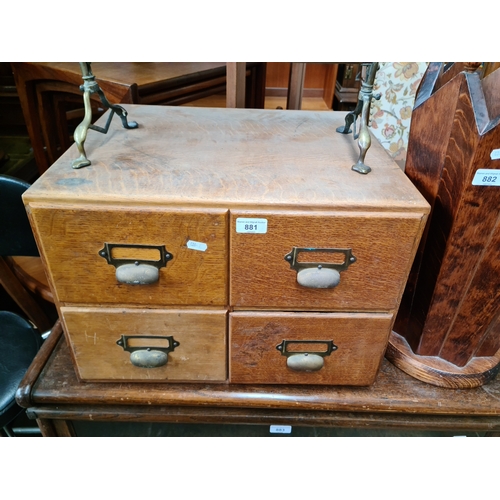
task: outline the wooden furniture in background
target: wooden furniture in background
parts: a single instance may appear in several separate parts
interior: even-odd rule
[[[0,174],[8,175],[31,182],[39,175],[34,158],[26,126],[10,63],[8,62],[0,62]]]
[[[27,132],[25,123],[11,67],[10,62],[0,62],[0,136],[26,136]]]
[[[79,87],[83,83],[79,63],[11,63],[26,124],[40,174],[44,172],[72,143],[71,135],[83,116],[83,98]],[[178,105],[218,93],[226,91],[226,63],[205,62],[201,63],[110,63],[98,62],[92,64],[92,69],[98,83],[110,102],[116,104],[125,103]],[[246,63],[246,90],[245,107],[256,108],[264,108],[265,63]],[[102,105],[95,94],[93,98],[95,117],[103,113]]]
[[[483,78],[487,76],[491,73],[500,68],[500,62],[486,62],[484,63],[483,64],[483,72],[482,74]]]
[[[429,209],[427,203],[377,143],[369,151],[371,174],[362,177],[351,169],[359,154],[355,140],[334,131],[345,123],[345,113],[151,106],[130,105],[129,110],[141,127],[128,131],[114,120],[107,135],[90,134],[86,146],[93,165],[79,170],[70,168],[77,149],[73,146],[23,195],[53,289],[78,375],[82,380],[236,383],[359,385],[372,384],[382,361],[395,314]],[[139,365],[134,353],[149,358],[158,343],[171,350],[159,366]],[[322,362],[311,372],[307,361]]]
[[[328,109],[332,109],[333,98],[338,65],[335,63],[302,63],[268,62],[266,73],[266,96],[287,96],[287,109],[301,109],[301,101],[302,97],[308,97],[321,98]]]
[[[376,382],[370,387],[324,387],[208,384],[202,383],[190,384],[188,391],[185,384],[143,383],[129,383],[121,381],[115,383],[79,382],[76,377],[69,350],[60,330],[52,333],[43,346],[17,391],[17,402],[26,409],[29,417],[37,420],[44,436],[75,436],[73,421],[104,422],[207,423],[305,426],[430,431],[448,431],[459,434],[468,431],[491,433],[500,431],[500,379],[492,381],[487,387],[455,391],[438,387],[418,381],[384,360]]]
[[[444,68],[443,63],[431,63],[420,86],[413,111],[406,167],[406,173],[431,205],[431,214],[411,273],[386,356],[399,367],[420,380],[447,387],[474,387],[485,383],[496,375],[500,367],[500,218],[499,212],[500,198],[499,176],[500,170],[500,69],[481,79],[481,73],[463,71],[464,64]],[[478,175],[478,169],[491,169],[490,173]],[[465,63],[469,70],[475,70],[473,63]]]
[[[226,107],[231,108],[245,108],[245,91],[246,69],[246,63],[242,62],[229,62],[227,65],[227,79],[226,102]]]
[[[0,284],[20,308],[27,317],[43,332],[48,330],[52,325],[45,311],[41,306],[23,285],[14,272],[11,266],[5,257],[0,256]]]
[[[350,111],[354,109],[358,101],[359,92],[361,84],[361,63],[344,63],[339,64],[335,86],[335,91],[333,101],[333,109],[343,111]]]
[[[4,258],[17,278],[23,285],[27,289],[47,302],[54,303],[53,295],[48,282],[43,264],[40,257],[30,256],[12,256]]]
[[[287,104],[286,108],[289,109],[297,110],[301,109],[303,90],[305,78],[306,63],[291,63],[290,70],[290,74],[288,88],[287,100]]]

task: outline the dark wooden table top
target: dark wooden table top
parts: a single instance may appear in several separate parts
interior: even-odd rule
[[[226,62],[171,62],[167,63],[129,62],[94,62],[92,66],[92,70],[97,79],[101,79],[119,85],[129,86],[134,83],[141,87],[153,85],[161,81],[182,79],[190,75],[194,78],[200,78],[204,73],[213,75],[218,73],[225,74]],[[82,79],[80,66],[78,62],[31,62],[22,64],[33,72],[49,78],[58,78],[62,80],[74,81],[79,85]],[[15,63],[16,68],[21,64]]]
[[[19,404],[28,409],[29,417],[41,419],[98,420],[166,422],[243,423],[272,423],[301,425],[424,429],[429,430],[458,430],[495,431],[500,429],[500,378],[480,388],[458,390],[441,388],[421,382],[409,376],[385,360],[375,383],[369,387],[282,386],[175,383],[83,383],[78,381],[64,337],[59,329],[49,337],[20,386],[17,397]]]

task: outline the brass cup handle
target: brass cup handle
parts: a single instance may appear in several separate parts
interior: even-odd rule
[[[108,264],[115,266],[116,269],[115,274],[117,281],[124,284],[137,285],[147,285],[155,283],[159,280],[159,269],[166,266],[168,261],[173,260],[173,255],[167,251],[166,246],[118,244],[105,243],[103,248],[99,251],[99,255],[107,260]],[[113,249],[120,248],[137,249],[138,251],[147,250],[156,250],[159,254],[159,260],[131,259],[113,258]]]
[[[297,281],[299,285],[310,288],[333,288],[340,283],[340,273],[335,269],[329,268],[325,268],[320,264],[315,267],[305,268],[297,272]]]
[[[340,282],[340,273],[348,268],[352,263],[356,262],[356,258],[352,253],[352,249],[330,248],[305,248],[293,247],[292,251],[287,254],[284,258],[297,273],[297,283],[304,287],[318,289],[327,289],[336,287]],[[343,255],[343,261],[339,263],[299,262],[298,259],[299,254],[306,252],[317,252],[337,254]]]
[[[283,355],[287,357],[287,367],[295,371],[309,372],[318,371],[324,367],[324,357],[329,355],[338,348],[332,341],[284,340],[276,348]],[[296,351],[292,349],[289,349],[292,344],[306,344],[311,345],[311,349],[307,351]],[[312,347],[317,346],[325,346],[324,350],[316,350]]]
[[[131,284],[135,285],[138,284],[143,285],[148,284],[152,284],[158,281],[159,277],[159,269],[153,265],[137,262],[139,261],[134,261],[134,263],[127,264],[123,264],[117,267],[115,274],[117,281],[124,284]]]
[[[181,344],[171,336],[161,336],[123,335],[115,343],[122,347],[124,351],[130,352],[130,360],[133,365],[142,368],[156,368],[164,366],[168,363],[168,354]],[[154,343],[161,344],[155,346]],[[147,345],[153,343],[153,346]],[[141,343],[146,345],[140,345]]]
[[[298,354],[290,355],[287,359],[287,367],[295,371],[317,371],[324,367],[324,358],[316,354],[302,353],[304,354]]]

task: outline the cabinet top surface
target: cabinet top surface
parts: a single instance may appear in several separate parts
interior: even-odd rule
[[[336,128],[344,124],[345,113],[300,111],[177,107],[127,105],[128,119],[139,122],[139,128],[128,130],[122,127],[120,119],[115,115],[107,135],[89,129],[85,146],[86,153],[93,165],[79,170],[72,169],[71,162],[79,156],[75,144],[25,192],[24,201],[132,205],[171,205],[258,209],[283,208],[331,210],[338,209],[428,211],[428,205],[398,166],[374,138],[364,161],[373,169],[367,176],[350,170],[359,155],[358,145],[351,135],[336,133]],[[104,126],[107,115],[97,124]]]

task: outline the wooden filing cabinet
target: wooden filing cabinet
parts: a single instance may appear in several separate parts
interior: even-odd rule
[[[71,160],[79,155],[73,146],[25,193],[24,199],[52,286],[78,377],[83,381],[160,381],[253,384],[370,385],[377,374],[429,209],[427,203],[375,140],[366,158],[373,171],[365,177],[351,170],[358,157],[357,145],[350,136],[336,133],[346,113],[294,111],[128,106],[129,116],[140,124],[137,130],[124,130],[116,119],[107,135],[90,132],[85,146],[93,165],[80,170],[71,169]]]

